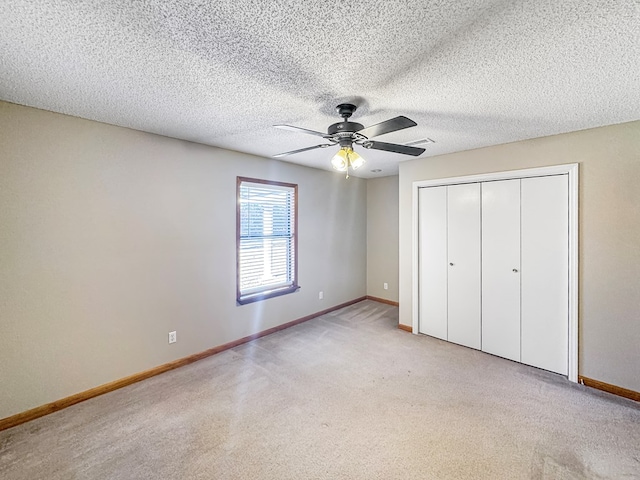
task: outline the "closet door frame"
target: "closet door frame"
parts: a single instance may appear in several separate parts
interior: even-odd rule
[[[568,379],[573,382],[578,383],[578,190],[579,168],[577,163],[559,165],[465,176],[426,180],[413,182],[412,187],[412,332],[418,335],[419,309],[419,271],[418,267],[419,253],[418,230],[419,213],[418,208],[418,192],[420,188],[429,187],[512,179],[517,179],[568,174],[568,209],[569,213],[568,250],[569,261],[568,270],[569,275],[568,284]]]

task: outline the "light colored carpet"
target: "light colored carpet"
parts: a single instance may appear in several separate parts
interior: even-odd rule
[[[4,480],[65,479],[617,479],[640,478],[640,405],[573,384],[559,376],[424,336],[415,336],[397,329],[397,308],[370,301],[365,301],[187,366],[0,433],[0,477]]]

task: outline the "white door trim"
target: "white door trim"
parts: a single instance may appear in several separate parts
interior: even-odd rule
[[[568,283],[569,287],[568,352],[568,380],[577,383],[578,379],[578,191],[579,169],[577,163],[552,166],[447,178],[418,181],[413,182],[412,187],[412,328],[414,335],[418,333],[419,306],[418,237],[418,188],[436,186],[524,178],[564,174],[568,174],[569,194],[569,279]]]

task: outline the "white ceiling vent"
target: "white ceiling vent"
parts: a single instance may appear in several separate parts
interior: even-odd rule
[[[436,142],[432,139],[428,138],[424,138],[424,139],[414,141],[407,143],[406,143],[403,145],[410,146],[420,145],[434,143]]]

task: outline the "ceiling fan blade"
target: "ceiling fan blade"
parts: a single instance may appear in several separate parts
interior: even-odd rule
[[[280,129],[287,130],[297,132],[304,133],[325,138],[327,138],[328,134],[298,127],[287,125],[275,125],[273,126]]]
[[[282,153],[271,156],[274,158],[278,158],[290,155],[307,151],[319,148],[325,148],[333,145],[331,144],[319,144],[321,145],[317,145],[296,150]]]
[[[366,148],[380,150],[397,153],[414,156],[418,156],[424,153],[425,149],[404,145],[381,142],[373,141],[368,141],[362,145]]]
[[[399,116],[380,123],[367,127],[359,131],[358,133],[370,138],[381,135],[418,125],[415,122],[404,116]]]

